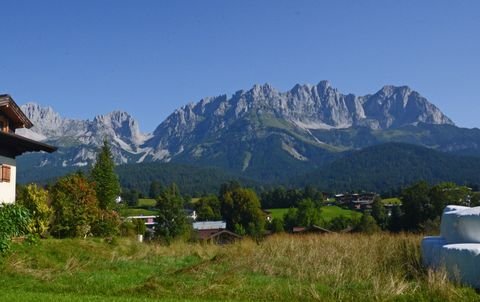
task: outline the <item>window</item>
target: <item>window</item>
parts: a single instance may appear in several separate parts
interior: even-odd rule
[[[1,181],[4,182],[10,182],[11,176],[11,168],[10,166],[2,165],[1,168]]]
[[[7,132],[9,132],[9,128],[8,125],[9,127],[8,121],[5,117],[1,116],[0,117],[0,131]]]

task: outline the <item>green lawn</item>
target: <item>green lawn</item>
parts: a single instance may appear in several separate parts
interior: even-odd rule
[[[323,206],[322,209],[321,214],[324,220],[328,222],[336,217],[343,216],[350,218],[359,217],[361,216],[361,213],[354,211],[341,208],[337,206]],[[271,209],[267,210],[272,213],[272,217],[275,218],[283,218],[283,216],[287,213],[288,209],[289,208],[282,208],[280,209]]]
[[[362,214],[359,212],[341,208],[337,206],[323,206],[322,209],[321,215],[327,222],[335,218],[340,216],[344,216],[348,218],[359,218]]]
[[[288,212],[288,208],[280,208],[278,209],[269,209],[267,210],[271,212],[273,218],[283,218],[286,213]]]
[[[141,215],[146,216],[153,215],[157,215],[157,211],[140,208],[125,208],[119,210],[119,214],[123,217],[132,216],[137,216]]]
[[[382,199],[382,201],[385,205],[386,204],[401,205],[401,200],[398,198],[388,198],[386,199]]]
[[[156,205],[156,201],[155,199],[145,198],[143,199],[139,199],[138,202],[138,206],[141,207],[154,207]]]
[[[428,272],[420,266],[420,235],[401,235],[378,234],[373,235],[349,234],[309,235],[299,236],[283,234],[269,237],[263,241],[257,242],[245,239],[232,245],[221,246],[180,242],[175,242],[168,246],[152,243],[142,244],[129,239],[120,238],[111,243],[95,238],[57,240],[53,239],[41,240],[35,245],[14,244],[11,252],[0,260],[0,301],[229,301],[464,301],[480,301],[480,296],[473,289],[448,282],[441,273]]]

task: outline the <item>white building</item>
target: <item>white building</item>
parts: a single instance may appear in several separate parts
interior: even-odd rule
[[[33,125],[9,95],[0,95],[0,203],[11,203],[15,202],[16,184],[16,157],[26,152],[44,151],[49,153],[54,152],[56,148],[15,134],[15,129],[20,128],[31,128]]]

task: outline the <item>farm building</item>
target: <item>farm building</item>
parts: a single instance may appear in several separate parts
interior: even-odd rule
[[[226,222],[220,221],[205,221],[201,222],[197,222],[193,223],[193,228],[197,233],[198,239],[202,241],[214,242],[220,244],[231,243],[242,238],[242,237],[230,231],[226,230]]]
[[[0,203],[14,203],[16,198],[15,194],[16,188],[16,157],[24,153],[42,151],[50,153],[56,151],[55,147],[26,138],[15,134],[15,130],[19,128],[31,128],[33,125],[9,95],[0,95]]]

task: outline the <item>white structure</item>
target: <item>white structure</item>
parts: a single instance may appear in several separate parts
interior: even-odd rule
[[[222,221],[203,221],[201,222],[194,222],[192,225],[194,230],[201,230],[222,229],[226,229],[226,222]]]
[[[445,268],[450,278],[454,279],[461,282],[472,286],[476,288],[480,288],[480,207],[447,206],[443,212],[441,226],[441,232],[440,236],[425,237],[422,242],[422,256],[424,264],[433,268]]]
[[[157,224],[155,221],[155,220],[157,216],[151,215],[145,215],[147,216],[141,215],[137,215],[139,216],[130,216],[126,217],[126,219],[132,221],[135,219],[140,219],[144,221],[146,226],[148,227],[152,227]]]
[[[53,152],[57,148],[41,143],[37,142],[15,134],[15,129],[20,128],[31,128],[33,125],[9,95],[0,95],[0,203],[11,203],[15,202],[16,180],[16,157],[26,152],[40,151]]]
[[[14,158],[3,156],[0,155],[0,203],[12,203],[15,199],[16,170],[16,162]]]

